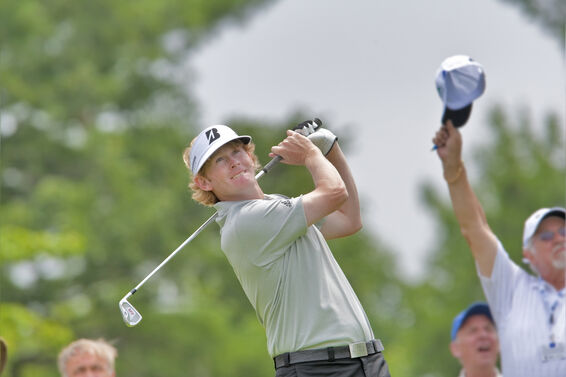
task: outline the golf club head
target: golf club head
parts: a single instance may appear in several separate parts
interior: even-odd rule
[[[126,299],[122,299],[119,303],[120,310],[125,323],[128,327],[132,327],[138,324],[142,319],[141,315]]]

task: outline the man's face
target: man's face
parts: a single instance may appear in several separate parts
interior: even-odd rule
[[[210,158],[203,169],[203,176],[198,176],[195,180],[201,189],[208,191],[213,191],[216,196],[222,201],[231,200],[239,200],[248,199],[246,195],[247,191],[255,182],[255,167],[254,162],[250,155],[244,149],[243,144],[237,143],[228,143],[216,151]]]
[[[540,224],[531,241],[532,246],[532,250],[526,252],[525,256],[536,269],[543,276],[553,269],[564,270],[566,267],[566,243],[564,235],[565,227],[565,220],[559,217],[552,216],[543,220]]]
[[[457,333],[456,337],[450,345],[450,348],[453,355],[460,360],[463,367],[486,367],[495,366],[499,351],[499,343],[495,327],[489,318],[484,315],[478,314],[470,317],[466,320]]]
[[[66,375],[69,377],[114,377],[115,373],[110,371],[107,363],[105,359],[96,355],[88,353],[81,353],[70,358],[67,363],[65,369]]]

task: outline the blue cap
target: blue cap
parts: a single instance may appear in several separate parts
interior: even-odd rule
[[[456,335],[459,330],[463,325],[468,318],[475,315],[484,315],[495,325],[491,312],[487,303],[483,302],[475,302],[467,308],[458,314],[454,319],[452,323],[451,336],[452,341],[455,339]]]

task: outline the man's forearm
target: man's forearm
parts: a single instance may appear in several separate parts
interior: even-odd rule
[[[358,191],[351,170],[341,149],[337,141],[326,157],[334,166],[339,173],[346,187],[348,194],[348,198],[344,204],[337,210],[341,212],[353,222],[353,228],[357,229],[361,228],[361,218],[359,198]]]
[[[459,167],[453,170],[450,174],[446,174],[446,169],[444,176],[448,186],[454,213],[463,232],[470,231],[476,227],[480,226],[487,223],[483,209],[469,183],[466,170],[462,162]]]
[[[320,153],[316,153],[318,154],[310,156],[305,160],[305,167],[309,170],[315,186],[315,190],[324,193],[325,191],[332,192],[344,190],[345,186],[345,183],[336,167]]]
[[[448,185],[451,200],[454,213],[459,224],[462,234],[469,245],[473,255],[478,264],[481,274],[490,277],[494,262],[497,248],[497,241],[488,225],[485,213],[482,206],[470,185],[464,165],[461,163],[457,171],[454,176],[454,170],[449,174],[445,174],[445,179]]]

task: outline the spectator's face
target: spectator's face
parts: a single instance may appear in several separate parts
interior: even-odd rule
[[[559,217],[552,216],[543,220],[540,224],[532,239],[532,245],[534,250],[530,252],[526,256],[540,273],[544,276],[548,269],[555,269],[564,270],[566,267],[566,246],[564,234],[565,220]]]
[[[115,373],[109,371],[108,365],[105,359],[96,355],[87,353],[83,353],[71,357],[67,362],[65,370],[67,377],[114,377]]]
[[[459,330],[454,341],[450,345],[451,351],[454,356],[459,359],[464,368],[469,367],[495,367],[499,351],[499,345],[496,330],[491,321],[484,315],[474,315],[467,319]]]

